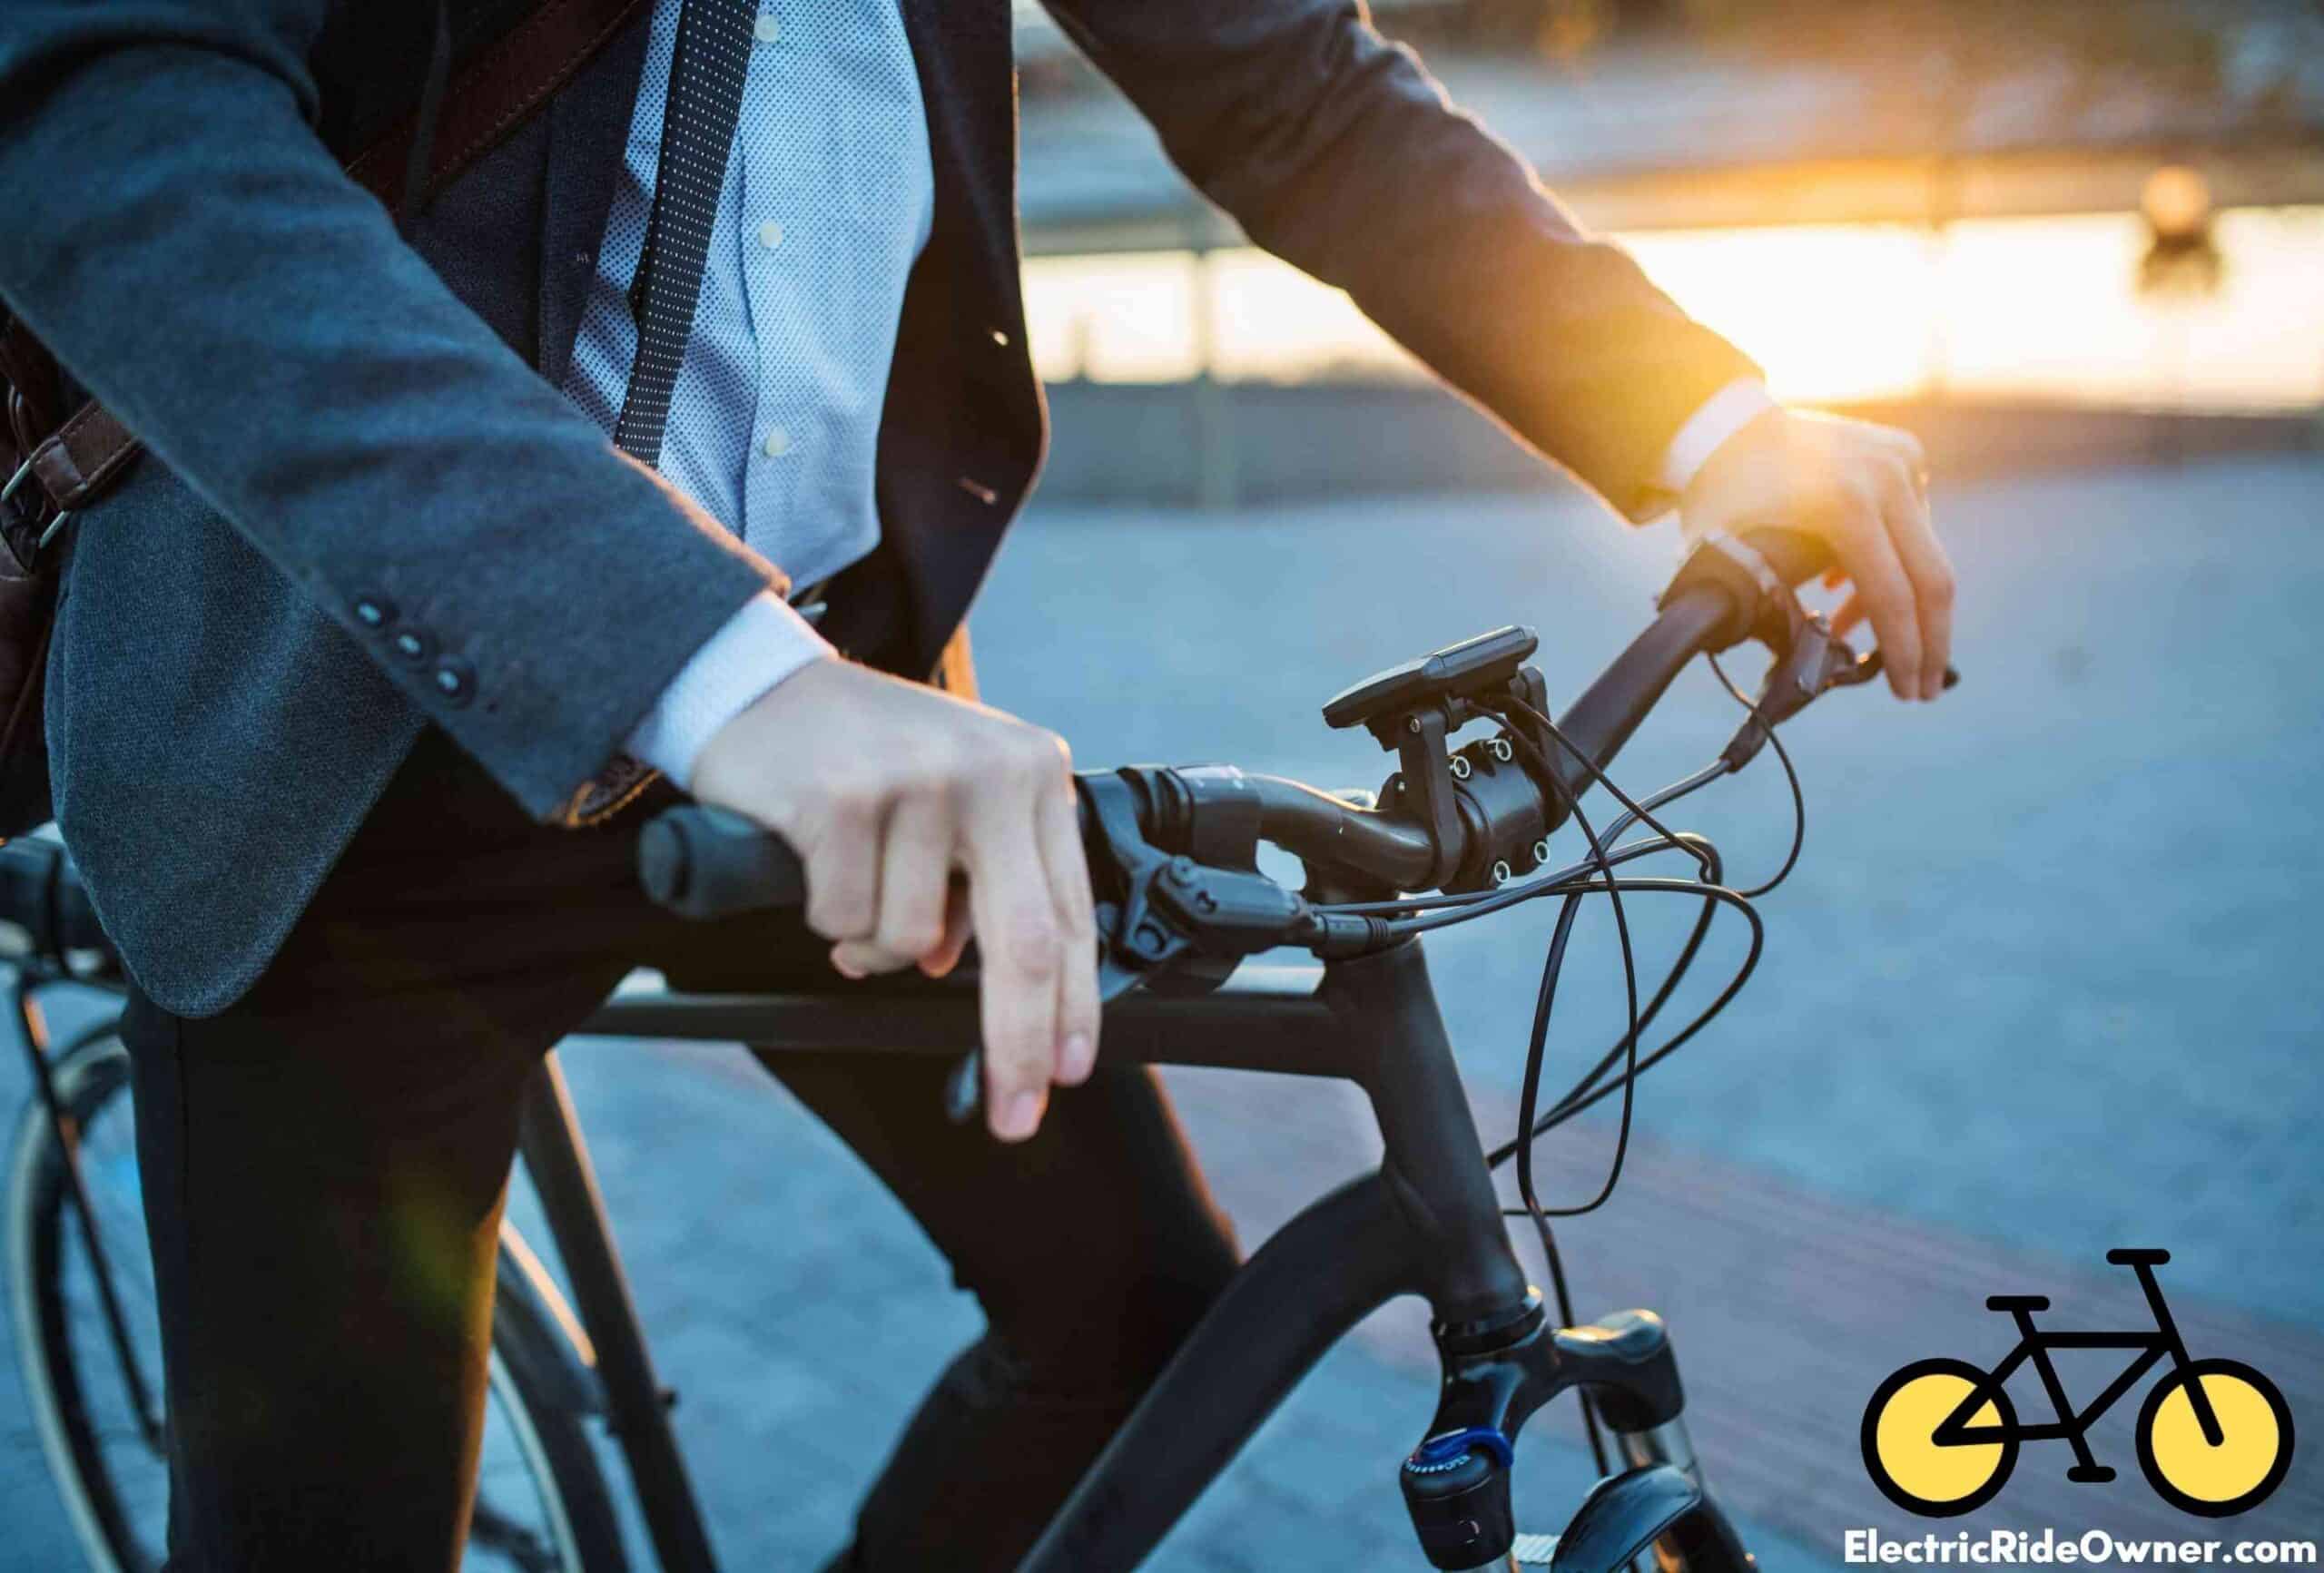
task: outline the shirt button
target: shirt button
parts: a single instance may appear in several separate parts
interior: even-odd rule
[[[759,242],[764,250],[773,251],[780,247],[785,236],[782,223],[773,221],[762,222],[757,231]]]
[[[764,434],[760,444],[762,454],[770,458],[779,457],[790,451],[792,440],[788,432],[779,426],[771,428]]]
[[[777,17],[772,13],[761,13],[753,24],[753,35],[757,42],[763,44],[772,44],[779,39],[781,33],[781,25]]]
[[[474,672],[467,662],[458,657],[446,657],[431,673],[433,686],[445,700],[457,706],[467,704],[474,694]]]

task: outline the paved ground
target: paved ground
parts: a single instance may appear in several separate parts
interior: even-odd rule
[[[2165,1283],[2193,1342],[2270,1369],[2306,1421],[2324,1393],[2324,1254],[2313,1126],[2324,1106],[2306,893],[2324,864],[2306,800],[2324,762],[2310,628],[2324,583],[2324,465],[2288,461],[1995,483],[1943,499],[1966,581],[1960,692],[1929,712],[1840,695],[1789,730],[1810,794],[1810,844],[1798,876],[1768,903],[1770,958],[1723,1026],[1647,1085],[1631,1178],[1612,1209],[1566,1231],[1583,1305],[1659,1304],[1680,1329],[1709,1466],[1758,1525],[1764,1566],[1829,1567],[1846,1526],[1894,1521],[1854,1462],[1852,1423],[1871,1380],[1903,1360],[1942,1350],[1990,1360],[2006,1344],[1979,1306],[1986,1293],[2045,1291],[2085,1326],[2127,1314],[2102,1252],[2126,1242],[2169,1245]],[[1036,516],[1011,546],[978,614],[989,697],[1065,730],[1084,761],[1221,758],[1330,782],[1377,781],[1381,756],[1315,723],[1314,705],[1353,677],[1502,620],[1539,624],[1552,685],[1574,686],[1633,628],[1667,563],[1667,542],[1627,539],[1568,499],[1443,498],[1275,514],[1263,523],[1140,513]],[[891,1425],[975,1322],[925,1243],[835,1145],[734,1054],[683,1046],[589,1045],[567,1062],[724,1554],[737,1568],[806,1568],[835,1539]],[[1410,1316],[1388,1315],[1329,1358],[1155,1560],[1165,1570],[1416,1567],[1390,1475],[1429,1409]],[[1253,1240],[1371,1148],[1360,1109],[1329,1087],[1186,1074],[1177,1085],[1225,1196]],[[1526,914],[1434,944],[1438,979],[1488,1128],[1507,1125],[1545,919]],[[1991,1522],[2143,1531],[2171,1524],[2137,1483],[2119,1413],[2107,1432],[2124,1482],[2067,1491],[2037,1446]],[[70,1565],[8,1371],[0,1372],[0,1568]],[[1680,774],[1725,740],[1732,705],[1690,680],[1626,761],[1639,786]],[[1719,839],[1746,879],[1781,851],[1783,799],[1770,765],[1688,818]],[[1583,1480],[1581,1455],[1554,1415],[1528,1436],[1522,1494],[1543,1526]],[[1571,988],[1557,1051],[1570,1065],[1613,1031],[1616,990]],[[2264,1519],[2265,1532],[2313,1536],[2324,1502],[2314,1447]],[[1591,1185],[1609,1137],[1602,1125],[1557,1145],[1547,1170],[1561,1195]],[[1610,951],[1579,947],[1569,977],[1604,978]],[[0,1063],[0,1107],[22,1097],[21,1073]]]

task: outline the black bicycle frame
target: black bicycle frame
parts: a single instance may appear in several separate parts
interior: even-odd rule
[[[2148,1262],[2133,1261],[2133,1265],[2156,1322],[2152,1332],[2043,1332],[2034,1326],[2032,1312],[2048,1306],[2041,1297],[1995,1296],[1988,1301],[1989,1309],[2012,1313],[2020,1333],[2020,1342],[1935,1430],[1931,1440],[1940,1447],[2016,1440],[2065,1440],[2071,1444],[2081,1470],[2099,1468],[2083,1438],[2089,1428],[2158,1362],[2168,1357],[2177,1368],[2189,1364],[2189,1356]],[[2138,1356],[2088,1407],[2075,1411],[2048,1352],[2061,1349],[2139,1351]],[[2033,1362],[2058,1420],[2054,1423],[1974,1425],[1971,1419],[2022,1365]],[[2221,1433],[2210,1401],[2200,1381],[2189,1383],[2189,1399],[2207,1440],[2216,1447]]]
[[[1381,1167],[1316,1201],[1275,1234],[1237,1273],[1062,1509],[1024,1565],[1025,1573],[1103,1573],[1140,1563],[1319,1357],[1374,1308],[1404,1293],[1429,1298],[1444,1371],[1436,1417],[1401,1476],[1423,1549],[1441,1568],[1501,1568],[1507,1547],[1510,1448],[1527,1416],[1570,1386],[1590,1391],[1630,1465],[1670,1465],[1697,1480],[1672,1354],[1659,1320],[1636,1312],[1586,1330],[1551,1329],[1514,1254],[1417,941],[1331,967],[1315,991],[1291,994],[1233,987],[1201,997],[1128,996],[1108,1008],[1103,1050],[1110,1062],[1205,1066],[1347,1078],[1368,1093],[1385,1144]],[[571,1113],[552,1063],[525,1121],[523,1146],[568,1273],[657,1553],[670,1573],[709,1573],[712,1555]],[[740,1041],[777,1048],[958,1053],[977,1039],[977,997],[966,987],[920,988],[877,1000],[853,996],[616,995],[579,1034]]]

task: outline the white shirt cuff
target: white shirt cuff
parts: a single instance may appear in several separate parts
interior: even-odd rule
[[[774,592],[763,591],[748,602],[698,649],[626,740],[625,752],[657,769],[681,789],[688,786],[694,762],[712,737],[741,711],[812,661],[837,652]]]
[[[1738,379],[1719,389],[1697,408],[1671,439],[1657,477],[1658,486],[1674,498],[1681,496],[1713,454],[1731,437],[1763,413],[1779,407],[1762,381],[1756,379]]]

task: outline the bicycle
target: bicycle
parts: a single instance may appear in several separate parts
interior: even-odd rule
[[[2227,1358],[2191,1359],[2152,1271],[2171,1259],[2165,1249],[2116,1248],[2106,1260],[2134,1270],[2156,1322],[2152,1331],[2064,1332],[2038,1331],[2032,1315],[2051,1306],[2045,1295],[1994,1295],[1986,1308],[2013,1316],[2020,1336],[2016,1347],[1988,1372],[1966,1362],[1942,1356],[1908,1363],[1889,1376],[1868,1401],[1861,1430],[1862,1455],[1876,1484],[1892,1502],[1926,1518],[1958,1516],[1984,1504],[2006,1486],[2024,1441],[2063,1439],[2073,1451],[2069,1480],[2100,1484],[2115,1479],[2115,1470],[2096,1460],[2084,1438],[2088,1429],[2157,1363],[2168,1357],[2172,1371],[2152,1387],[2137,1417],[2136,1450],[2142,1471],[2155,1492],[2181,1511],[2206,1517],[2228,1517],[2256,1507],[2280,1485],[2289,1470],[2295,1439],[2290,1407],[2270,1380],[2249,1365]],[[2060,1348],[2137,1350],[2137,1356],[2085,1410],[2074,1411],[2049,1355]],[[2022,1425],[2004,1388],[2009,1377],[2030,1362],[2058,1418],[2051,1424]]]
[[[1555,722],[1528,631],[1505,627],[1374,676],[1324,706],[1331,726],[1366,729],[1400,764],[1380,793],[1334,793],[1226,766],[1083,772],[1076,780],[1099,909],[1106,1054],[1113,1059],[1345,1077],[1367,1092],[1385,1145],[1381,1168],[1316,1200],[1264,1244],[1230,1283],[1021,1564],[1027,1573],[1098,1573],[1137,1565],[1322,1353],[1380,1303],[1408,1292],[1428,1297],[1443,1373],[1435,1416],[1396,1474],[1423,1554],[1437,1568],[1611,1573],[1650,1551],[1673,1573],[1738,1573],[1756,1565],[1702,1482],[1669,1329],[1648,1310],[1577,1324],[1549,1220],[1602,1203],[1619,1175],[1635,1079],[1699,1032],[1750,976],[1763,932],[1750,902],[1790,870],[1805,828],[1797,782],[1773,728],[1821,693],[1876,673],[1792,593],[1826,561],[1807,537],[1768,532],[1699,542],[1658,603],[1657,618]],[[27,935],[14,998],[40,1096],[21,1126],[5,1207],[18,1345],[51,1463],[93,1567],[135,1570],[156,1565],[165,1426],[121,1283],[135,1284],[143,1238],[102,1196],[121,1182],[126,1057],[108,1021],[50,1055],[34,991],[65,979],[118,988],[118,971],[60,847],[0,847],[0,905]],[[628,1566],[585,1422],[600,1423],[619,1445],[653,1553],[668,1573],[708,1573],[716,1564],[554,1053],[528,1094],[519,1140],[571,1296],[511,1226],[504,1228],[492,1346],[501,1472],[480,1490],[477,1551],[528,1570],[604,1573]],[[958,1056],[979,1034],[971,978],[831,993],[695,996],[625,986],[576,1034]],[[1563,900],[1536,1008],[1517,1137],[1484,1153],[1429,980],[1418,934],[1546,897]],[[702,919],[799,900],[801,870],[780,841],[735,817],[685,805],[649,821],[639,836],[639,878],[656,900]],[[1604,770],[1685,665],[1750,639],[1774,655],[1742,728],[1716,762],[1640,801]],[[1584,898],[1605,898],[1622,937],[1630,1029],[1569,1092],[1543,1106],[1542,1051],[1565,944]],[[1792,782],[1796,821],[1791,853],[1774,880],[1746,892],[1727,888],[1709,841],[1665,829],[1656,811],[1743,766],[1771,742]],[[1528,1418],[1571,1388],[1603,1475],[1558,1537],[1518,1534],[1510,1501],[1516,1439]],[[1623,1132],[1604,1192],[1582,1207],[1545,1208],[1532,1184],[1532,1140],[1619,1092]],[[1750,923],[1749,954],[1706,1008],[1649,1052],[1640,1047],[1722,909]],[[1621,898],[1670,892],[1703,904],[1671,971],[1641,1006]],[[1517,1263],[1506,1221],[1519,1215],[1533,1222],[1549,1265],[1556,1318]],[[1319,986],[1293,988],[1246,959],[1290,944],[1324,961]],[[1308,883],[1295,892],[1256,871],[1262,841],[1301,859]],[[1617,871],[1641,857],[1688,855],[1699,877],[1646,879]],[[1587,860],[1552,869],[1549,837],[1571,817],[1590,846]],[[950,1082],[955,1117],[971,1114],[980,1081],[971,1049]],[[1579,801],[1597,783],[1623,806],[1601,833]],[[1522,1208],[1503,1209],[1491,1174],[1514,1157]],[[133,1418],[102,1447],[106,1392]],[[1475,721],[1500,730],[1454,748],[1451,736]]]

